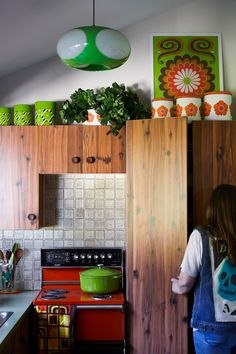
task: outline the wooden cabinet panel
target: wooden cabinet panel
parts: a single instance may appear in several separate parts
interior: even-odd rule
[[[187,301],[185,297],[172,295],[170,278],[178,273],[180,264],[183,256],[187,241],[187,122],[185,118],[171,119],[142,120],[132,121],[127,122],[127,145],[126,149],[127,169],[127,181],[128,237],[128,245],[127,249],[128,261],[128,303],[130,316],[129,321],[130,328],[129,339],[130,353],[135,354],[161,354],[168,353],[172,354],[181,353],[186,354],[188,345],[187,338]]]
[[[106,134],[109,132],[109,127],[99,126],[68,126],[68,173],[74,173],[125,173],[125,126],[117,137],[110,134]]]
[[[34,229],[38,227],[39,217],[39,180],[37,171],[38,161],[38,152],[37,148],[38,142],[38,134],[34,127],[1,127],[0,132],[0,169],[1,173],[0,194],[0,225],[2,229]],[[32,220],[28,219],[31,214]]]
[[[66,173],[67,171],[68,159],[67,161],[68,149],[68,126],[41,126],[39,127],[34,127],[38,130],[39,138],[39,144],[38,151],[40,157],[39,162],[38,172],[44,174],[44,173],[48,174],[50,173],[54,174],[59,173]]]
[[[193,122],[193,222],[194,226],[201,224],[206,222],[205,214],[208,201],[212,191],[216,186],[222,183],[227,183],[236,184],[236,121],[204,121],[200,122]]]
[[[0,127],[0,229],[35,229],[42,225],[40,214],[43,201],[41,197],[39,199],[39,191],[42,179],[41,175],[45,174],[70,173],[125,173],[125,128],[123,128],[117,137],[107,134],[110,128],[101,126],[75,126],[24,126]]]

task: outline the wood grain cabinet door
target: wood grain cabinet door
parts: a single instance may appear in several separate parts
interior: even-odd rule
[[[227,183],[236,185],[236,121],[203,121],[201,122],[193,122],[193,204],[193,220],[194,226],[206,223],[206,208],[212,191],[218,184]]]
[[[174,295],[171,290],[171,278],[179,273],[179,268],[187,242],[187,121],[183,118],[172,118],[168,119],[140,120],[127,122],[127,145],[126,149],[127,169],[127,178],[128,242],[127,248],[128,264],[128,309],[129,349],[131,354],[187,354],[188,340],[187,302],[186,297]]]
[[[125,173],[125,127],[121,129],[119,136],[114,136],[108,133],[110,128],[103,126],[68,126],[68,173]]]
[[[68,169],[67,167],[68,165],[68,126],[39,126],[34,128],[38,129],[39,139],[38,151],[39,157],[39,163],[38,172],[42,174],[52,174],[67,173]]]
[[[39,177],[37,172],[38,160],[38,133],[35,127],[23,127],[14,126],[10,127],[0,127],[0,176],[1,180],[0,187],[0,229],[34,229],[38,228],[39,222]]]

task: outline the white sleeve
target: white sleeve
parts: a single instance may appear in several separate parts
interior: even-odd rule
[[[202,265],[202,241],[200,232],[197,230],[193,230],[193,231],[190,236],[188,243],[182,262],[181,267],[180,267],[182,272],[186,273],[192,277],[197,277]]]

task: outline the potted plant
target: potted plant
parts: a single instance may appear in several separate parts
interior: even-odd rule
[[[60,113],[63,123],[70,124],[74,122],[80,123],[87,121],[87,109],[94,109],[100,116],[100,123],[103,125],[110,125],[110,131],[113,135],[117,135],[122,127],[128,119],[143,119],[152,117],[150,109],[145,108],[143,104],[141,103],[137,94],[130,89],[126,89],[124,84],[118,84],[114,82],[111,87],[102,87],[95,92],[91,89],[85,90],[80,89],[76,91],[70,96],[70,100],[64,102]]]
[[[88,109],[96,109],[96,96],[93,89],[90,89],[84,90],[80,88],[74,92],[70,97],[70,100],[67,100],[64,102],[60,111],[60,115],[63,124],[72,124],[75,122],[79,123],[80,122],[85,122],[87,119],[87,113]]]

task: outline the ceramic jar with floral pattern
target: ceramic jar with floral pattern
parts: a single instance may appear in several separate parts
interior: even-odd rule
[[[173,117],[174,115],[174,103],[172,99],[164,98],[154,98],[152,101],[152,118],[164,118]]]
[[[98,114],[97,113],[94,109],[89,109],[88,112],[87,120],[84,123],[83,121],[83,125],[101,125],[100,120],[100,115]]]
[[[217,92],[209,92],[205,93],[204,98],[204,119],[207,120],[232,120],[232,93],[228,91],[219,91]]]
[[[202,101],[200,97],[196,96],[178,96],[176,99],[176,116],[179,117],[187,116],[189,122],[197,120],[201,120],[201,107]]]

